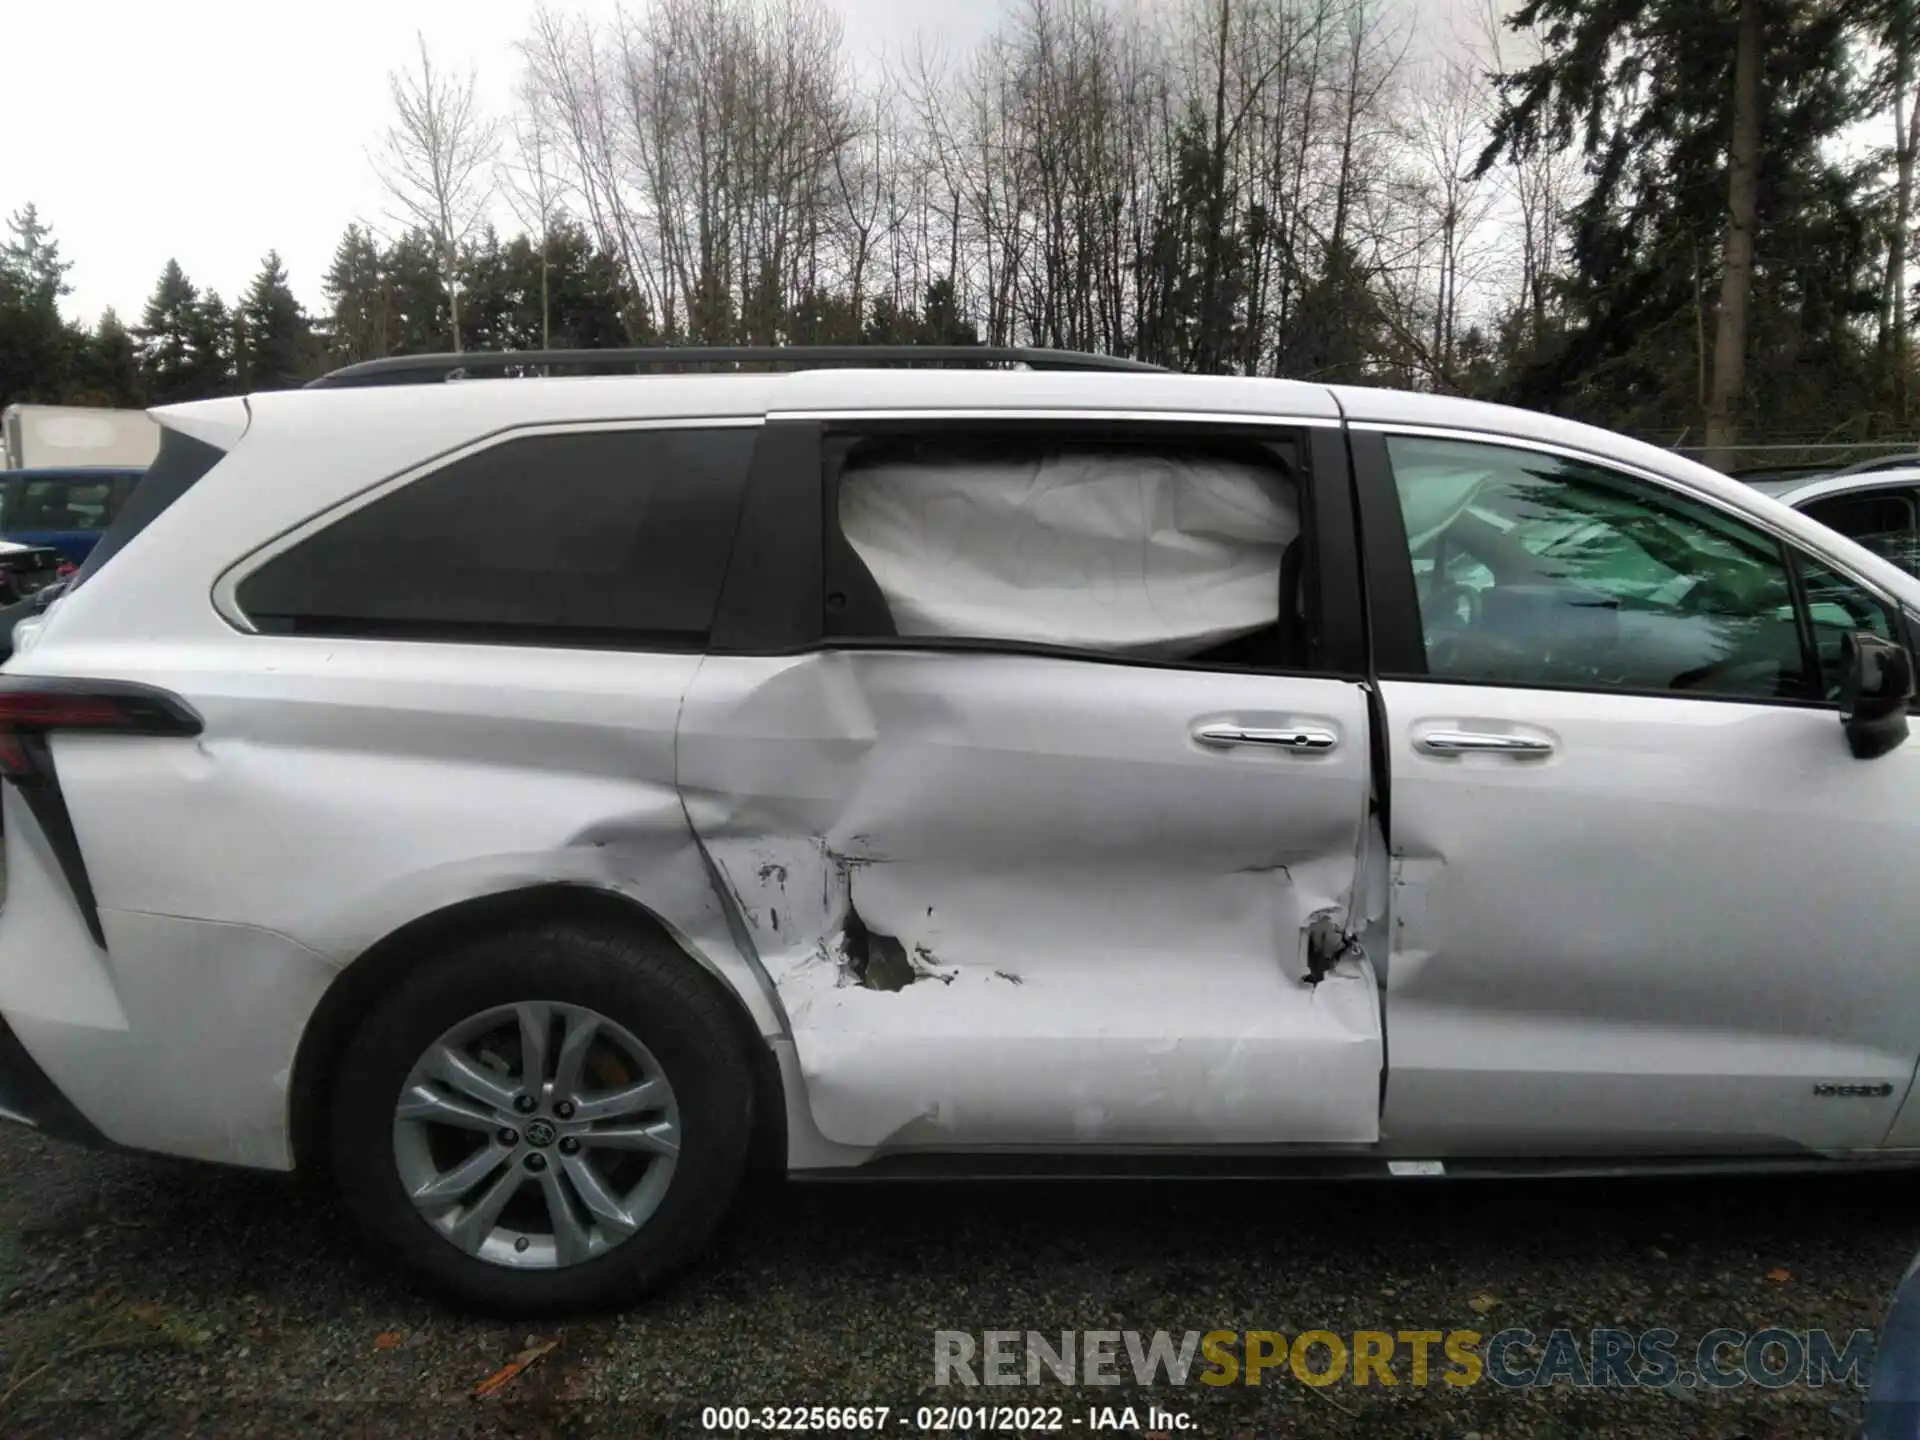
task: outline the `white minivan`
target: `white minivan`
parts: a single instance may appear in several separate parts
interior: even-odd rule
[[[1920,751],[1906,744],[1919,581],[1784,504],[1664,451],[1550,417],[1423,394],[1189,375],[1056,352],[870,349],[413,357],[348,368],[306,389],[157,409],[162,451],[117,523],[0,675],[0,754],[10,888],[0,923],[0,1106],[48,1132],[191,1158],[330,1176],[352,1213],[418,1275],[467,1305],[530,1314],[627,1299],[702,1247],[757,1154],[799,1177],[1157,1169],[1399,1175],[1884,1163],[1920,1160],[1920,1110],[1907,1103],[1920,1046]]]

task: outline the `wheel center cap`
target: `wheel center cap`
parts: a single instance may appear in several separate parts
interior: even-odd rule
[[[548,1120],[536,1118],[526,1123],[523,1132],[524,1138],[530,1145],[543,1148],[552,1145],[557,1135],[555,1127]]]

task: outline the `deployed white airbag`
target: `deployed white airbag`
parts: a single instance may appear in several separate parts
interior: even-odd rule
[[[1281,556],[1299,534],[1297,491],[1282,469],[1211,456],[1114,448],[1034,451],[1031,455],[889,459],[847,468],[839,488],[841,528],[883,592],[900,635],[1008,639],[1170,659],[1189,657],[1277,623]]]

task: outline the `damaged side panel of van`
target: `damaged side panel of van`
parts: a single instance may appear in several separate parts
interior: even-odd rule
[[[1367,798],[1367,716],[1361,690],[1339,680],[1165,669],[1054,657],[880,648],[770,658],[708,657],[689,689],[678,736],[678,780],[693,824],[776,990],[790,1027],[815,1123],[827,1140],[859,1147],[1362,1143],[1376,1140],[1382,1033],[1374,977],[1362,951],[1323,945],[1348,925],[1359,835]],[[1196,725],[1224,721],[1252,726],[1312,725],[1339,737],[1326,753],[1209,749],[1193,739]]]

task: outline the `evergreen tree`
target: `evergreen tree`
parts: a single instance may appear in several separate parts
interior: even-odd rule
[[[276,252],[269,251],[236,316],[235,358],[238,382],[243,391],[294,388],[313,373],[316,345],[311,321],[290,288],[283,263]]]
[[[142,379],[153,404],[166,404],[207,398],[228,392],[231,378],[229,365],[230,323],[224,304],[214,292],[203,298],[175,259],[168,260],[136,332],[140,345]]]
[[[193,316],[199,305],[199,294],[175,259],[168,260],[153,296],[149,299],[138,332],[144,386],[158,404],[191,398],[185,391],[193,369],[192,344]]]
[[[1380,310],[1361,259],[1349,244],[1329,244],[1319,275],[1303,292],[1292,332],[1283,338],[1283,373],[1303,379],[1344,384],[1369,383],[1369,362],[1386,352]]]
[[[391,298],[381,250],[365,229],[350,224],[338,245],[322,283],[329,308],[326,339],[332,363],[344,365],[392,354]]]
[[[71,403],[119,408],[140,408],[146,403],[141,374],[140,356],[136,341],[119,318],[114,308],[104,310],[94,331],[85,338],[77,355],[70,398]]]
[[[718,264],[710,260],[702,269],[693,288],[688,318],[688,339],[693,343],[707,345],[726,345],[740,343],[739,322],[735,297]]]
[[[477,316],[484,296],[496,293],[505,303],[498,319],[498,339],[469,338],[472,346],[495,344],[518,349],[540,348],[544,335],[549,348],[603,348],[646,342],[644,338],[629,341],[626,321],[632,302],[617,264],[599,252],[583,228],[562,221],[552,226],[543,255],[536,238],[520,234],[497,249],[498,274],[486,278],[470,275],[469,311]]]
[[[392,354],[440,353],[453,350],[452,325],[449,289],[442,275],[439,253],[431,236],[417,230],[401,237],[382,253],[381,266],[391,307],[390,312]]]
[[[922,313],[922,338],[926,343],[969,345],[980,343],[976,326],[961,312],[953,279],[949,276],[941,276],[930,283],[924,297]]]
[[[1817,332],[1831,345],[1836,317],[1853,316],[1872,255],[1844,247],[1820,264],[1779,264],[1779,257],[1808,254],[1861,224],[1862,194],[1832,158],[1834,140],[1859,114],[1860,94],[1851,82],[1846,0],[1528,0],[1511,21],[1546,37],[1541,61],[1503,79],[1504,108],[1482,162],[1577,145],[1586,157],[1589,185],[1570,219],[1572,271],[1563,284],[1567,324],[1563,343],[1512,379],[1503,397],[1631,428],[1706,431],[1723,458],[1742,419],[1756,416],[1794,362],[1757,344],[1757,336]]]
[[[555,346],[593,348],[650,344],[652,327],[643,301],[631,293],[617,259],[598,249],[584,227],[565,222],[555,225],[549,237],[548,252],[552,342]],[[629,334],[629,322],[637,327]]]
[[[0,246],[0,406],[18,402],[56,403],[64,397],[82,336],[61,317],[58,300],[70,291],[65,279],[70,264],[61,260],[50,231],[31,204],[9,219],[9,239]]]
[[[71,291],[65,277],[72,263],[61,260],[57,241],[53,240],[50,228],[40,220],[35,206],[31,202],[9,219],[10,239],[0,249],[0,266],[17,276],[33,295],[51,301]]]
[[[838,344],[857,343],[864,338],[863,319],[854,311],[850,297],[818,289],[806,291],[791,311],[788,320],[789,339],[796,344]]]
[[[232,393],[234,389],[234,364],[236,319],[217,292],[209,290],[203,296],[192,331],[197,367],[194,377],[194,388],[199,398],[210,398]]]
[[[957,314],[951,281],[943,277],[928,286],[920,309],[901,305],[889,295],[876,296],[871,302],[863,331],[857,338],[871,344],[977,344],[977,333],[972,325]],[[834,314],[833,304],[828,302],[827,315]]]
[[[525,277],[515,275],[494,226],[486,225],[472,242],[461,249],[458,283],[462,348],[480,350],[532,348],[538,345],[537,322],[530,346],[517,343],[524,337],[515,323],[524,299],[518,284]]]
[[[646,295],[635,293],[627,288],[618,261],[603,253],[596,262],[597,268],[603,269],[608,278],[603,284],[608,291],[626,295],[629,301],[620,315],[625,334],[621,343],[636,346],[650,346],[664,343],[672,337],[664,334],[656,322],[652,305]]]
[[[869,303],[868,312],[860,339],[865,343],[878,345],[911,343],[916,329],[916,317],[910,309],[899,305],[891,296],[882,294],[874,297]]]

